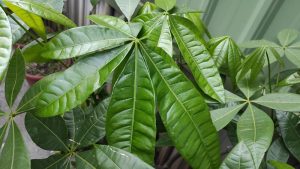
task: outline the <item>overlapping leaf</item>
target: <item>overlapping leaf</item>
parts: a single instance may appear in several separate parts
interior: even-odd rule
[[[155,0],[155,4],[159,7],[165,10],[166,11],[168,11],[172,9],[176,4],[176,0],[166,0],[168,1],[164,0]]]
[[[35,159],[31,161],[31,168],[34,169],[57,169],[61,168],[66,169],[70,169],[71,165],[71,159],[67,156],[69,155],[56,154],[44,159]]]
[[[115,0],[115,1],[121,10],[128,20],[131,20],[131,18],[135,11],[140,1],[141,0]]]
[[[12,43],[14,44],[22,38],[25,33],[26,33],[24,29],[19,25],[10,17],[9,16],[10,27],[11,25],[12,37]],[[29,29],[29,27],[15,15],[13,15],[18,21],[25,29]]]
[[[272,160],[278,161],[280,162],[284,162],[284,163],[288,161],[289,156],[289,152],[288,151],[285,147],[283,141],[280,140],[282,139],[276,139],[272,144],[269,149],[267,153],[266,158],[267,161]],[[272,166],[271,168],[269,164],[268,167],[270,169],[274,168]]]

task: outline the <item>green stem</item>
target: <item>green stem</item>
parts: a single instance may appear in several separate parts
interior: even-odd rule
[[[6,10],[6,8],[4,8],[0,3],[0,6],[6,14],[10,16],[23,30],[33,38],[36,42],[42,46],[43,46],[43,42],[42,44],[38,39],[38,37],[24,27],[11,13]]]
[[[271,78],[271,68],[269,56],[267,51],[266,53],[268,65],[268,80],[269,88],[269,92],[272,93]]]

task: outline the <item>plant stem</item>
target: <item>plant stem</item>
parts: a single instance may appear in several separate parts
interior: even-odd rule
[[[272,93],[271,78],[271,68],[269,56],[267,50],[266,53],[268,65],[268,80],[269,88],[269,92]]]
[[[6,14],[10,16],[12,20],[13,19],[27,34],[28,34],[39,44],[43,46],[43,45],[44,44],[39,41],[37,36],[25,28],[12,14],[5,9],[7,8],[4,8],[0,3],[0,6]]]

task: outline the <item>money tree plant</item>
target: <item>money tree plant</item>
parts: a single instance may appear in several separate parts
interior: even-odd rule
[[[285,30],[278,36],[281,46],[265,40],[247,42],[245,47],[256,48],[246,56],[231,37],[226,36],[213,39],[200,18],[201,12],[184,10],[176,7],[176,0],[155,0],[155,4],[148,2],[141,4],[139,0],[114,0],[118,10],[122,12],[124,17],[101,15],[87,16],[94,24],[78,27],[62,13],[63,1],[19,0],[2,0],[0,11],[0,76],[5,86],[5,97],[9,110],[0,112],[3,123],[0,130],[0,169],[48,169],[61,168],[94,169],[145,169],[156,168],[157,142],[169,142],[164,146],[173,146],[190,167],[196,169],[279,168],[294,168],[286,162],[290,159],[296,161],[300,159],[300,143],[298,126],[300,117],[296,112],[300,110],[300,95],[296,94],[299,77],[297,68],[288,71],[283,68],[291,57],[286,58],[288,48],[296,49],[300,47],[296,44],[291,45],[297,38],[298,31],[292,30]],[[37,63],[55,60],[62,61],[70,58],[73,64],[65,70],[45,77],[29,88],[18,104],[16,99],[23,83],[25,74],[25,64],[33,62]],[[45,159],[31,159],[19,128],[14,119],[25,115],[25,127],[33,142],[42,149],[51,151],[51,155]],[[221,129],[227,131],[233,147],[222,162],[221,158],[221,142],[218,133]],[[47,34],[43,19],[65,26],[65,30],[51,35]],[[34,39],[21,50],[13,48],[13,44],[19,40],[26,33]],[[111,84],[112,92],[107,96],[102,96],[101,91],[105,90],[103,86]],[[281,69],[271,72],[277,63]]]

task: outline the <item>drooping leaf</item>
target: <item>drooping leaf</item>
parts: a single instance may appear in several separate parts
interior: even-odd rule
[[[238,105],[230,107],[229,107],[218,109],[211,111],[211,115],[212,121],[217,130],[218,131],[224,128],[235,116],[240,110],[244,107],[245,103]]]
[[[68,145],[68,135],[66,126],[63,119],[59,116],[48,118],[40,118],[36,117],[30,113],[27,113],[25,117],[25,125],[28,132],[31,138],[34,142],[36,144],[43,149],[48,150],[67,151],[69,150]]]
[[[204,100],[200,94],[188,79],[183,74],[178,68],[171,65],[176,65],[168,55],[158,48],[153,49],[151,48],[147,48],[142,44],[142,55],[146,58],[150,71],[154,86],[156,86],[155,91],[160,115],[170,137],[174,143],[176,148],[193,168],[218,168],[220,161],[220,150],[218,137],[215,129],[211,121],[208,108]]]
[[[241,67],[242,59],[242,54],[239,48],[235,43],[230,37],[219,37],[221,38],[212,39],[210,43],[212,43],[210,47],[211,52],[216,64],[221,70],[225,70],[225,72],[228,72],[229,77],[230,77],[233,84],[236,84],[236,77]]]
[[[291,93],[269,93],[271,94],[267,94],[253,101],[254,102],[261,105],[274,109],[284,111],[291,111],[295,112],[300,111],[300,95]]]
[[[11,59],[9,63],[9,64],[6,76],[5,85],[5,97],[8,104],[8,106],[12,107],[17,96],[19,92],[22,87],[23,82],[25,77],[25,64],[23,56],[20,50],[18,49],[17,49]]]
[[[245,142],[241,141],[235,146],[227,156],[220,167],[220,169],[256,169],[254,162],[254,160],[249,149],[244,143]]]
[[[37,61],[45,59],[65,59],[92,53],[98,51],[110,49],[121,45],[125,42],[129,40],[128,36],[124,35],[124,34],[114,30],[112,30],[95,25],[91,25],[89,26],[79,27],[68,30],[61,33],[56,36],[43,46],[37,44],[24,49],[23,53],[26,61],[29,62],[33,61]]]
[[[108,77],[114,70],[122,61],[125,57],[133,44],[129,44],[124,46],[104,52],[98,53],[81,60],[69,68],[59,75],[52,81],[49,84],[41,93],[37,102],[35,112],[36,115],[42,117],[47,117],[59,115],[74,108],[86,100],[92,92],[101,87]]]
[[[1,169],[30,169],[30,159],[28,153],[26,149],[26,146],[21,134],[16,124],[13,120],[11,120],[9,126],[8,134],[4,145],[2,151],[0,155],[0,159]]]
[[[240,118],[237,124],[237,133],[239,141],[243,141],[250,151],[254,160],[255,166],[258,169],[263,158],[265,153],[269,147],[271,143],[274,129],[274,125],[272,120],[266,113],[261,110],[250,104],[246,110]]]
[[[165,10],[166,11],[168,11],[172,9],[176,4],[176,0],[155,0],[155,4],[159,7]]]
[[[155,105],[154,89],[150,78],[149,71],[142,56],[136,47],[135,50],[125,66],[119,78],[114,87],[108,111],[106,124],[107,138],[109,145],[122,149],[134,154],[147,163],[152,164],[154,159],[155,142],[156,138]]]
[[[299,125],[300,117],[290,112],[283,112],[277,111],[276,114],[282,137],[287,148],[293,155],[299,162],[300,160],[300,142]]]
[[[22,9],[23,10],[27,13],[35,14],[35,15],[57,23],[63,25],[67,27],[76,27],[76,24],[71,20],[65,16],[48,5],[43,3],[36,2],[33,0],[24,0],[20,1],[12,0],[3,0],[4,3],[13,11],[23,20],[23,18],[16,13],[16,10]]]
[[[172,56],[173,52],[173,44],[172,37],[171,33],[168,18],[170,17],[165,17],[165,18],[162,25],[160,37],[159,38],[157,47],[159,47],[163,49],[164,51],[171,56]]]
[[[133,155],[123,150],[115,148],[110,146],[102,145],[96,145],[95,144],[94,149],[76,154],[76,162],[77,168],[92,169],[100,168],[103,169],[153,169],[153,167],[152,167]]]
[[[118,18],[112,16],[102,15],[92,15],[88,16],[88,20],[89,19],[95,23],[101,26],[108,27],[106,28],[114,29],[123,33],[129,36],[131,36],[131,30],[128,24],[124,21]]]
[[[22,38],[25,33],[26,33],[24,29],[20,26],[10,17],[9,16],[10,27],[11,25],[12,37],[12,43],[14,44]],[[15,15],[13,15],[15,19],[16,18],[19,22],[24,28],[29,29],[29,27]]]
[[[171,29],[174,36],[178,44],[180,50],[185,60],[189,66],[196,81],[202,90],[204,92],[208,95],[220,102],[225,102],[225,97],[223,83],[213,59],[203,43],[197,37],[194,32],[195,27],[191,27],[192,23],[187,19],[176,16],[172,16],[170,19]]]
[[[2,80],[4,76],[9,63],[12,47],[12,34],[10,24],[8,19],[5,13],[1,7],[0,9],[0,44],[1,42],[0,51],[0,81]]]
[[[267,162],[272,165],[275,169],[295,169],[295,168],[285,163],[284,163],[277,161],[272,160]]]
[[[131,18],[135,11],[140,1],[141,0],[115,0],[115,1],[121,10],[128,20],[131,20]]]
[[[280,140],[282,139],[276,139],[272,144],[269,149],[266,156],[266,161],[273,160],[286,163],[289,157],[289,153],[287,149],[285,148],[284,143]],[[268,165],[268,169],[272,169],[274,168],[269,166],[271,165]]]
[[[292,29],[285,29],[281,31],[280,31],[277,37],[281,45],[285,47],[289,45],[296,40],[299,34],[300,33],[296,30]]]
[[[55,154],[45,159],[33,159],[31,162],[31,168],[34,169],[66,169],[70,169],[71,164],[71,160],[68,156],[68,154],[66,155],[59,154]]]

